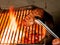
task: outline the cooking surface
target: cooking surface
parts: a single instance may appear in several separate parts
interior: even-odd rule
[[[45,27],[44,27],[41,25],[39,25],[35,23],[33,25],[27,26],[23,25],[22,20],[24,20],[26,16],[32,12],[34,11],[32,9],[28,10],[29,9],[22,9],[24,8],[17,10],[10,9],[9,11],[1,12],[0,15],[0,43],[10,43],[23,44],[27,44],[36,43],[40,43],[41,40],[45,37],[46,31]],[[33,16],[35,14],[34,12]]]

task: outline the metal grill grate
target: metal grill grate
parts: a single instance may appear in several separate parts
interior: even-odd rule
[[[34,11],[32,9],[29,10],[29,9],[19,9],[19,10],[16,10],[11,15],[9,12],[2,12],[2,13],[0,13],[0,43],[32,44],[32,43],[37,43],[40,41],[45,37],[40,35],[44,35],[46,31],[45,30],[46,30],[45,27],[42,26],[42,25],[39,25],[35,23],[32,25],[28,27],[23,25],[22,20],[25,19],[26,16],[31,13],[31,11]],[[34,14],[33,14],[34,15]],[[44,31],[45,31],[45,32]],[[44,32],[44,33],[43,33]]]

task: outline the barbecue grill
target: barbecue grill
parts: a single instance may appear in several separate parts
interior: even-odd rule
[[[42,24],[38,25],[40,24],[34,23],[34,24],[29,26],[23,25],[22,20],[24,20],[26,16],[32,13],[33,13],[33,15],[37,14],[38,12],[38,15],[45,14],[41,11],[44,11],[42,9],[37,7],[31,6],[24,6],[26,7],[14,8],[14,9],[10,7],[10,9],[4,10],[3,9],[0,13],[0,43],[2,44],[6,43],[6,44],[10,43],[8,44],[34,44],[38,43],[36,44],[41,43],[41,41],[45,38],[46,34],[46,30],[47,30]],[[40,16],[41,18],[43,17],[41,16]]]

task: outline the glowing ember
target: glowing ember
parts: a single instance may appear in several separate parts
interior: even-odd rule
[[[45,37],[46,31],[45,27],[43,27],[42,25],[39,25],[35,23],[33,25],[30,26],[25,26],[25,25],[23,25],[22,20],[24,20],[25,18],[28,14],[31,14],[32,12],[34,12],[33,14],[35,14],[35,13],[37,14],[36,12],[34,12],[34,10],[26,10],[26,9],[21,9],[19,11],[15,11],[14,8],[12,7],[9,9],[9,12],[5,12],[5,13],[0,13],[0,31],[1,33],[0,33],[0,43],[32,44],[31,43],[37,43],[40,41]],[[36,10],[35,10],[36,11]]]

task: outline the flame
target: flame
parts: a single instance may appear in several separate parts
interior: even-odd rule
[[[17,28],[16,17],[14,17],[14,12],[12,6],[9,10],[9,16],[10,22],[8,23],[10,23],[6,28],[2,39],[1,43],[8,43],[13,43],[14,36],[13,37],[12,42],[11,41],[12,34],[13,35],[15,35]],[[14,33],[14,34],[11,33],[15,32]],[[7,35],[5,34],[7,33]],[[9,41],[8,39],[9,37]],[[7,32],[7,31],[8,31],[9,32]],[[18,33],[18,32],[17,31],[17,33]],[[10,34],[9,35],[9,33],[10,33]],[[5,36],[6,36],[6,37],[5,38]]]

